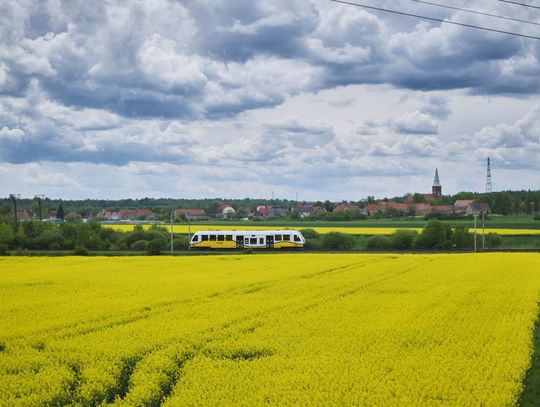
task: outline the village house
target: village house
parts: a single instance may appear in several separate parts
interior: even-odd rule
[[[175,216],[176,218],[185,217],[189,217],[189,219],[194,220],[199,220],[208,219],[208,217],[204,209],[176,209],[175,212]]]
[[[105,220],[110,221],[117,221],[121,220],[119,212],[113,211],[111,211],[103,209],[97,213],[96,218]]]
[[[334,213],[338,213],[346,211],[352,211],[360,213],[365,213],[366,211],[362,209],[358,206],[353,204],[339,204],[337,205],[336,205],[333,211]]]
[[[223,203],[216,208],[216,217],[218,217],[224,219],[232,219],[234,216],[236,212],[233,207],[229,204],[227,203]]]
[[[267,213],[267,217],[270,218],[276,218],[284,217],[288,216],[289,212],[288,209],[281,207],[269,207]]]
[[[144,220],[148,218],[149,216],[153,215],[153,212],[148,208],[141,208],[139,209],[123,209],[119,211],[119,215],[121,220]]]
[[[465,214],[469,215],[473,215],[490,214],[491,212],[490,206],[486,203],[475,203],[473,202],[467,206]]]
[[[316,216],[326,212],[326,209],[322,207],[309,204],[299,204],[296,208],[301,219],[302,218]]]

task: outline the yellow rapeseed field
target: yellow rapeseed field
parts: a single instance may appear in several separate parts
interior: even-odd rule
[[[277,254],[174,257],[67,257],[58,258],[0,257],[0,406],[78,405],[82,406],[110,404],[121,406],[159,405],[170,406],[264,405],[469,406],[514,406],[522,389],[522,380],[529,365],[532,348],[532,332],[540,298],[540,254],[377,255]]]
[[[314,227],[306,226],[322,234],[330,232],[338,232],[356,235],[389,235],[393,233],[397,230],[412,230],[421,231],[423,228],[406,228],[384,227]],[[248,225],[244,226],[214,225],[191,225],[191,233],[202,230],[272,230],[287,229],[300,230],[305,227],[288,227],[278,226],[274,227],[268,226],[256,226]],[[510,229],[493,228],[489,229],[485,229],[485,233],[496,233],[502,235],[540,235],[540,229]],[[135,225],[124,224],[106,224],[102,226],[121,231],[132,231]],[[173,233],[188,234],[188,225],[173,225]],[[163,224],[158,226],[165,228],[170,232],[170,225]],[[144,229],[149,229],[151,225],[144,225]],[[482,229],[478,228],[477,233],[482,233]],[[472,228],[468,230],[472,233]]]

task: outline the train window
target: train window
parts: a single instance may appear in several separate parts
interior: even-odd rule
[[[210,235],[210,239],[208,240],[212,241],[216,241],[216,235]]]
[[[202,241],[208,241],[208,235],[202,235]]]
[[[250,238],[250,244],[257,244],[257,238]]]
[[[192,239],[193,242],[197,242],[199,239],[198,240],[199,236],[198,235],[194,235]]]
[[[218,235],[217,238],[218,241],[224,241],[224,235]]]
[[[300,242],[301,240],[299,236],[298,235],[294,235],[294,241],[296,242]]]
[[[231,241],[233,240],[233,236],[231,235],[226,235],[225,238],[226,241]]]
[[[259,244],[264,244],[264,238],[259,238]]]
[[[282,239],[282,235],[278,234],[280,235],[275,235],[275,240],[277,241],[281,241]]]
[[[283,240],[286,241],[290,241],[290,235],[283,235]]]

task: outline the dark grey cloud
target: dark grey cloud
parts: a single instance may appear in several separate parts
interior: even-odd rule
[[[539,94],[540,44],[527,40],[445,25],[431,24],[374,13],[358,8],[318,1],[174,0],[106,2],[24,0],[0,2],[0,163],[54,162],[64,164],[129,167],[137,162],[144,176],[152,177],[183,166],[196,166],[201,181],[224,182],[225,178],[249,180],[315,188],[322,179],[325,188],[345,177],[411,176],[420,175],[432,158],[445,158],[439,134],[452,113],[446,93],[432,91],[463,89],[466,94],[530,96]],[[396,105],[384,106],[385,117],[352,124],[357,130],[347,130],[341,119],[327,120],[324,108],[304,107],[277,117],[268,112],[305,93],[322,94],[352,85],[374,84],[414,95],[418,103],[396,113]],[[476,158],[489,154],[509,166],[531,161],[538,152],[536,110],[521,121],[505,125],[478,126],[478,133],[464,137]],[[254,111],[261,112],[256,124],[247,125],[228,137],[197,134],[206,123],[227,127],[227,120],[236,116],[240,121]],[[349,96],[328,106],[349,111],[369,106],[373,101]],[[485,21],[437,9],[437,16],[481,24]],[[484,0],[478,3],[488,11],[503,11],[500,5]],[[504,25],[500,27],[519,31],[524,28]],[[352,112],[346,120],[356,120]]]
[[[446,25],[438,26],[425,23],[394,27],[380,16],[358,8],[343,5],[321,8],[312,2],[226,0],[178,2],[162,0],[154,3],[22,2],[6,2],[2,7],[4,28],[1,43],[3,73],[0,91],[5,94],[22,96],[33,78],[38,80],[51,97],[69,106],[100,108],[129,117],[154,117],[183,119],[228,117],[247,110],[278,105],[299,91],[313,91],[352,84],[388,84],[414,90],[468,89],[476,94],[531,94],[540,90],[540,78],[535,74],[540,48],[526,40]],[[265,62],[284,66],[270,81],[250,79]],[[282,77],[277,87],[278,77],[287,69],[299,69],[311,79],[299,85],[290,75]],[[480,25],[486,22],[466,15],[445,13],[445,17]],[[507,29],[521,29],[513,25]]]

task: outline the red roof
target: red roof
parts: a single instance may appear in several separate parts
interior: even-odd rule
[[[432,209],[432,207],[428,204],[419,203],[414,205],[415,209],[418,212],[430,212]]]
[[[473,203],[473,200],[457,200],[454,204],[454,206],[465,208],[469,205]]]
[[[432,206],[432,210],[435,212],[453,212],[455,211],[455,207],[452,205],[440,205],[436,206]]]
[[[347,210],[359,210],[359,208],[357,205],[349,204],[338,204],[334,209],[333,213],[334,212],[341,212]]]
[[[366,205],[366,210],[369,212],[376,212],[384,209],[384,206],[383,206],[378,203],[372,203]]]
[[[125,219],[133,219],[139,217],[146,217],[152,214],[151,210],[147,208],[143,208],[139,209],[123,209],[119,211],[119,214],[120,218]]]
[[[176,215],[182,215],[203,216],[206,214],[204,209],[176,209],[175,212]]]
[[[223,211],[227,208],[231,207],[231,205],[226,203],[219,205],[216,209],[216,213],[223,213]]]
[[[382,202],[380,203],[388,208],[391,208],[404,212],[409,210],[410,206],[410,205],[403,203],[398,203],[390,201],[388,202]]]

